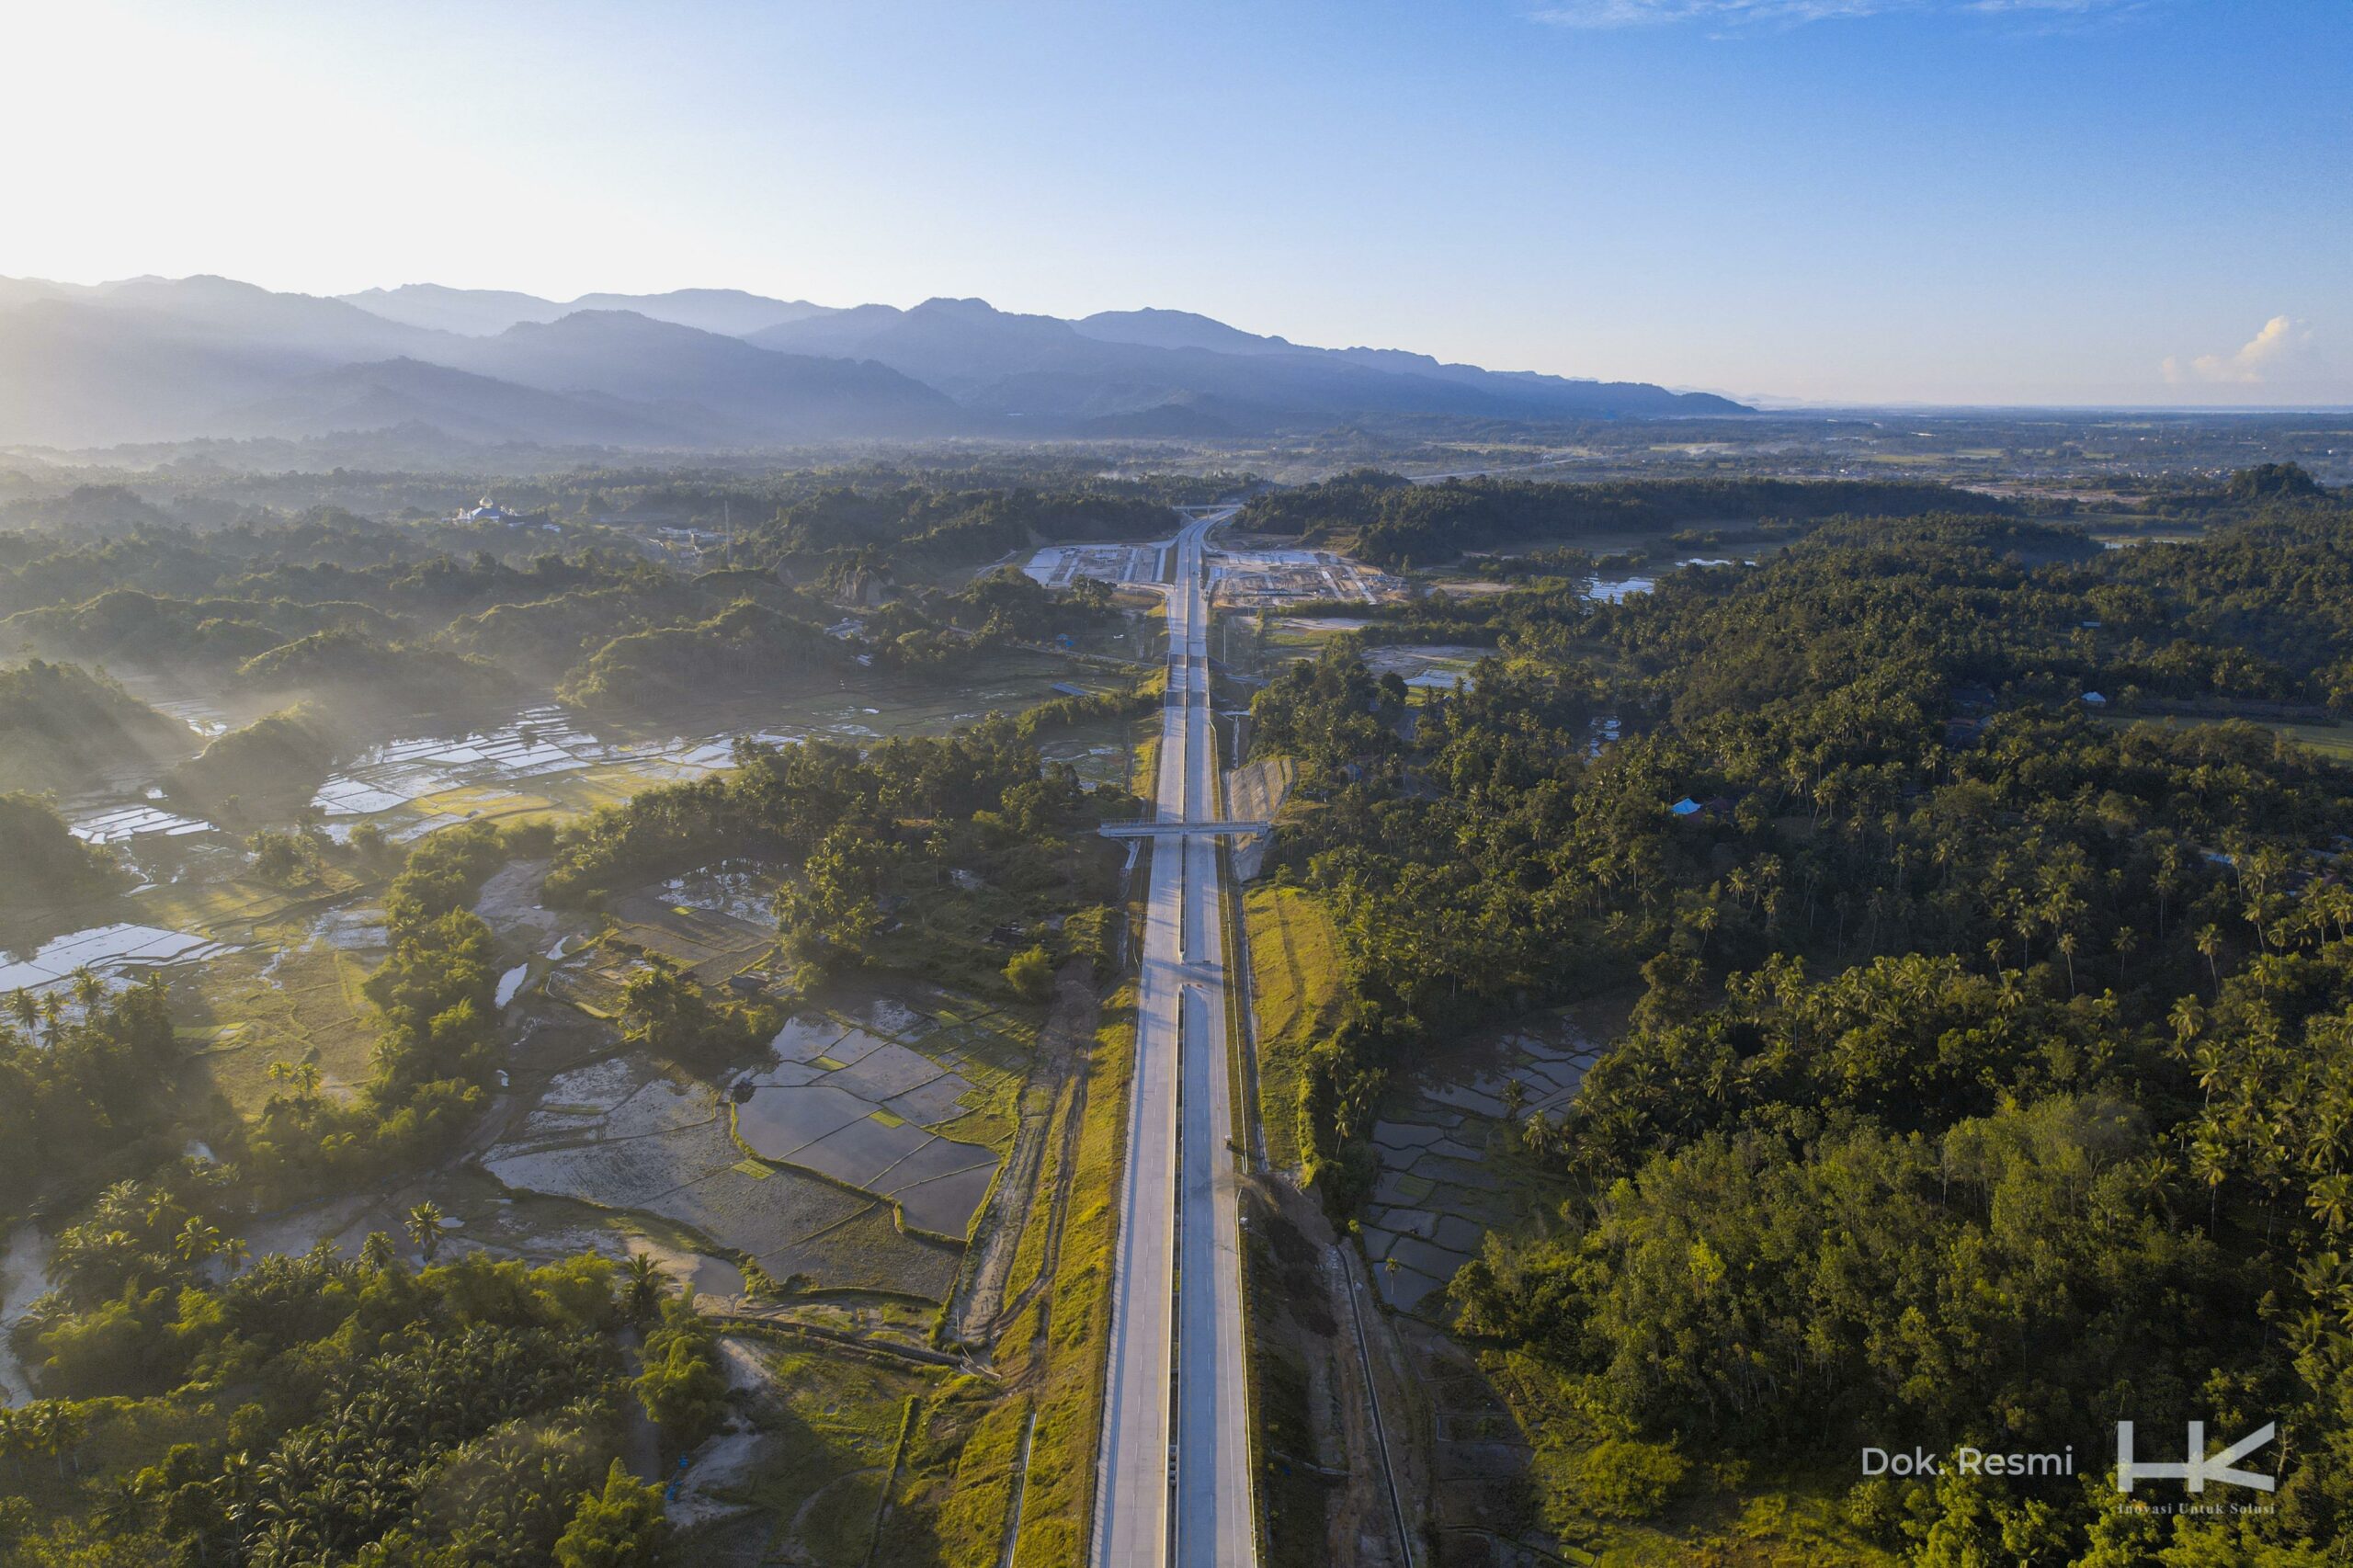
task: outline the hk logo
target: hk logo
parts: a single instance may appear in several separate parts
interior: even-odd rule
[[[2117,1424],[2118,1465],[2116,1484],[2119,1492],[2131,1494],[2139,1480],[2183,1480],[2191,1493],[2202,1493],[2209,1483],[2245,1487],[2268,1493],[2276,1489],[2276,1477],[2234,1468],[2234,1462],[2268,1444],[2274,1436],[2276,1424],[2268,1423],[2230,1447],[2211,1456],[2205,1454],[2205,1424],[2200,1420],[2187,1423],[2187,1460],[2183,1462],[2137,1461],[2134,1457],[2134,1423],[2122,1420]]]

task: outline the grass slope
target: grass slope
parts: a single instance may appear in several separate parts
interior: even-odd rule
[[[1260,886],[1246,892],[1245,911],[1256,1017],[1259,1106],[1269,1158],[1278,1168],[1296,1168],[1302,1160],[1297,1123],[1301,1076],[1310,1046],[1336,1025],[1341,986],[1338,934],[1326,910],[1309,893],[1298,888]]]
[[[1018,1369],[1037,1371],[1038,1414],[1013,1568],[1062,1568],[1085,1560],[1098,1463],[1111,1298],[1111,1267],[1117,1228],[1116,1208],[1134,1046],[1135,994],[1125,988],[1108,1006],[1088,1067],[1088,1093],[1058,1263],[1051,1289],[1017,1319],[1006,1335],[1003,1367],[1010,1379]]]

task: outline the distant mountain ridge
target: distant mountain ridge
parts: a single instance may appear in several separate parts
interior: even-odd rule
[[[728,290],[586,295],[563,303],[517,292],[414,284],[333,298],[279,293],[227,278],[202,276],[78,285],[0,278],[0,443],[74,448],[221,437],[314,438],[380,431],[438,432],[456,443],[666,449],[735,448],[850,437],[1116,436],[1183,438],[1323,428],[1352,419],[1431,416],[1530,422],[1745,413],[1745,405],[1709,394],[1482,369],[1396,350],[1315,348],[1243,331],[1199,313],[1156,309],[1102,312],[1078,320],[1001,312],[980,299],[932,299],[909,309],[870,304],[839,309]]]
[[[547,323],[582,310],[626,310],[654,319],[725,335],[745,335],[760,328],[827,312],[827,308],[799,301],[782,301],[734,290],[688,289],[656,294],[591,293],[564,303],[515,291],[466,290],[423,282],[339,296],[342,301],[398,323],[472,335],[490,335],[525,323]]]

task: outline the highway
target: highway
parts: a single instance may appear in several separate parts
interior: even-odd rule
[[[1102,1459],[1093,1539],[1096,1568],[1256,1568],[1256,1542],[1248,1451],[1239,1248],[1239,1168],[1233,1154],[1222,906],[1215,836],[1177,831],[1153,835],[1135,1059],[1115,1269]],[[1166,598],[1168,676],[1156,788],[1157,823],[1211,822],[1221,815],[1207,665],[1206,534],[1229,512],[1191,521],[1176,538]]]

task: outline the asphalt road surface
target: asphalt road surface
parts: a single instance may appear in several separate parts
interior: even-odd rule
[[[1102,1461],[1094,1540],[1096,1568],[1256,1568],[1256,1534],[1248,1460],[1239,1257],[1238,1166],[1233,1144],[1222,912],[1215,840],[1205,834],[1153,839],[1127,1165],[1121,1190]],[[1209,822],[1220,816],[1207,665],[1204,537],[1223,514],[1189,523],[1175,540],[1173,581],[1167,591],[1168,687],[1163,715],[1156,814],[1162,822]]]

